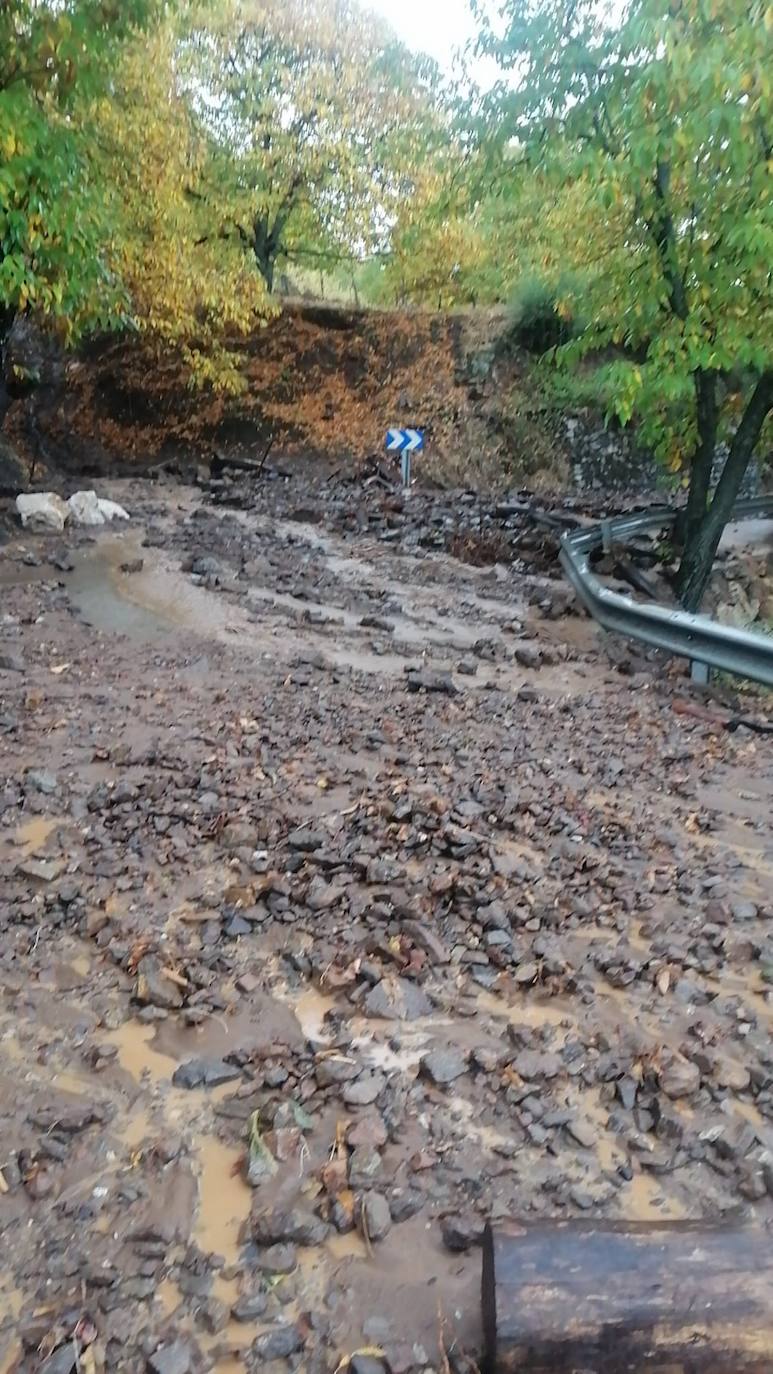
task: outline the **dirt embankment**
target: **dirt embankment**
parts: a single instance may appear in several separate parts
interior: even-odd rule
[[[427,435],[424,470],[467,485],[540,477],[544,485],[557,486],[567,470],[567,456],[525,360],[506,355],[502,343],[507,317],[487,311],[462,314],[355,311],[322,304],[289,304],[280,316],[239,345],[244,390],[238,397],[193,389],[178,358],[151,356],[138,340],[95,341],[69,362],[47,359],[43,386],[17,402],[8,420],[8,432],[25,453],[50,469],[91,474],[134,470],[163,461],[196,463],[218,451],[259,456],[271,442],[273,454],[333,461],[358,460],[383,450],[388,426],[421,426]]]

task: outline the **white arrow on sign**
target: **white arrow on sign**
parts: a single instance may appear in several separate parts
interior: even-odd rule
[[[389,428],[387,436],[387,447],[388,451],[402,451],[404,443],[404,433],[401,429],[393,428]]]
[[[407,452],[411,452],[422,447],[423,441],[423,436],[420,431],[413,429],[406,429],[404,433],[406,440],[403,451]]]

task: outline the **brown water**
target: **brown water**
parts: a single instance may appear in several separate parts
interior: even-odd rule
[[[118,1063],[138,1084],[146,1073],[151,1081],[169,1084],[177,1062],[172,1058],[155,1050],[151,1043],[155,1035],[154,1028],[131,1020],[126,1022],[116,1030],[106,1034],[104,1039],[118,1048]]]
[[[194,1238],[203,1252],[223,1255],[228,1266],[238,1259],[240,1245],[240,1232],[250,1210],[251,1193],[242,1176],[244,1150],[225,1145],[213,1136],[201,1136],[196,1143],[198,1186],[198,1208]]]
[[[146,566],[140,573],[123,574],[119,565],[145,556],[138,533],[106,536],[100,540],[94,551],[77,559],[75,568],[68,578],[67,587],[71,602],[83,620],[97,630],[124,635],[141,642],[152,641],[167,636],[171,631],[183,629],[204,635],[221,631],[227,622],[227,615],[217,599],[177,570],[158,561],[151,567]]]
[[[16,843],[23,847],[27,855],[32,855],[42,848],[46,843],[49,837],[59,826],[67,823],[65,818],[57,817],[34,816],[17,827],[14,837]]]

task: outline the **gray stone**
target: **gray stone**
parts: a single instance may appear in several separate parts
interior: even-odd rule
[[[629,1076],[625,1076],[619,1080],[616,1085],[616,1089],[618,1097],[623,1106],[627,1110],[632,1110],[635,1104],[638,1089],[638,1085],[635,1079]]]
[[[356,1081],[346,1084],[343,1090],[342,1096],[345,1103],[350,1106],[369,1106],[377,1099],[384,1087],[386,1080],[383,1074],[377,1071],[368,1071],[360,1076]]]
[[[421,692],[442,694],[451,696],[457,695],[459,690],[456,686],[449,672],[425,670],[411,670],[406,677],[406,685],[409,692],[416,693]]]
[[[454,1215],[445,1217],[441,1225],[441,1231],[444,1243],[447,1248],[455,1252],[465,1251],[474,1245],[482,1243],[484,1224],[477,1216]]]
[[[217,1059],[194,1058],[178,1066],[173,1075],[172,1082],[175,1086],[190,1089],[196,1089],[202,1087],[211,1088],[242,1077],[239,1069],[223,1060]]]
[[[159,1347],[148,1359],[148,1367],[152,1374],[188,1374],[191,1368],[193,1360],[193,1353],[190,1343],[181,1338]]]
[[[353,1148],[363,1145],[379,1148],[386,1144],[388,1137],[386,1125],[379,1115],[370,1115],[361,1118],[350,1125],[346,1134],[346,1142]]]
[[[209,576],[218,576],[222,575],[222,568],[218,560],[211,555],[195,556],[191,562],[189,570],[193,575],[206,577]]]
[[[257,842],[257,834],[255,825],[250,821],[242,819],[233,819],[226,824],[220,836],[220,842],[222,847],[230,851],[243,848],[255,849]]]
[[[312,1245],[321,1244],[326,1238],[329,1232],[326,1224],[312,1213],[300,1208],[275,1208],[267,1210],[254,1204],[250,1222],[252,1235],[257,1242],[264,1245],[272,1245],[278,1242],[289,1241],[301,1245]]]
[[[535,983],[539,976],[539,966],[534,962],[526,962],[518,966],[514,972],[514,981],[520,985],[531,985]]]
[[[272,1245],[259,1253],[257,1261],[258,1267],[265,1273],[275,1275],[290,1274],[297,1266],[297,1250],[293,1244],[284,1242]]]
[[[336,885],[327,883],[322,878],[315,876],[310,884],[305,897],[305,902],[311,911],[319,912],[328,910],[340,900],[343,894],[343,889]]]
[[[513,1067],[526,1081],[533,1081],[543,1078],[551,1079],[557,1076],[562,1068],[561,1059],[553,1052],[524,1049],[517,1056],[513,1062]]]
[[[597,1133],[591,1123],[581,1118],[574,1118],[566,1123],[566,1129],[569,1135],[583,1148],[591,1149],[596,1145]]]
[[[288,1357],[303,1349],[305,1343],[305,1339],[296,1325],[288,1324],[264,1333],[256,1338],[251,1347],[253,1355],[258,1359],[266,1362]]]
[[[169,1009],[181,1008],[183,1001],[182,989],[176,983],[166,976],[159,960],[154,955],[145,955],[138,964],[134,995],[135,1000],[141,1003]]]
[[[199,1306],[197,1312],[197,1321],[209,1334],[216,1334],[224,1329],[228,1323],[231,1311],[226,1303],[214,1296],[209,1296]]]
[[[436,1086],[444,1086],[453,1082],[465,1073],[467,1067],[466,1056],[462,1053],[453,1049],[432,1051],[421,1058],[420,1068],[422,1075]]]
[[[698,1066],[691,1061],[673,1054],[663,1057],[658,1074],[658,1082],[661,1089],[668,1096],[673,1099],[690,1096],[697,1092],[700,1086],[701,1075]]]
[[[327,844],[329,837],[323,832],[314,830],[309,827],[300,827],[288,834],[287,841],[289,847],[300,852],[313,852]]]
[[[25,671],[26,667],[23,657],[19,652],[8,650],[2,650],[0,653],[0,670],[5,671],[21,673]]]
[[[360,1211],[362,1225],[370,1241],[379,1241],[385,1237],[391,1228],[392,1224],[391,1212],[386,1198],[381,1194],[374,1192],[368,1192],[361,1198]]]
[[[235,1321],[248,1323],[256,1320],[264,1314],[268,1305],[268,1294],[261,1290],[241,1296],[231,1309],[231,1314]]]
[[[409,1187],[405,1188],[395,1188],[391,1190],[388,1196],[391,1218],[396,1223],[406,1221],[418,1213],[424,1206],[426,1199],[424,1194],[420,1189]]]
[[[54,881],[62,872],[65,866],[64,860],[57,859],[41,860],[26,858],[18,862],[15,867],[15,872],[20,876],[46,883]]]
[[[349,1160],[349,1181],[352,1188],[356,1190],[372,1187],[378,1179],[382,1169],[382,1159],[377,1150],[367,1145],[355,1147]]]
[[[224,933],[227,938],[237,938],[251,933],[252,928],[249,922],[239,915],[237,913],[229,919],[224,927]]]
[[[384,1361],[372,1355],[355,1353],[351,1356],[348,1366],[350,1374],[385,1374],[387,1367]]]
[[[542,654],[538,646],[534,643],[523,642],[516,645],[514,651],[514,656],[516,660],[520,665],[533,670],[537,669],[541,666],[542,660]]]
[[[434,965],[440,965],[450,963],[450,954],[446,947],[437,935],[424,923],[413,919],[403,921],[402,928],[414,944],[428,954]]]
[[[76,1360],[75,1348],[71,1341],[57,1349],[42,1362],[39,1367],[39,1374],[69,1374],[75,1368]]]
[[[320,1088],[325,1088],[332,1085],[350,1082],[358,1076],[362,1071],[361,1065],[355,1060],[341,1056],[331,1056],[321,1059],[315,1066],[314,1072],[317,1083]]]
[[[413,1020],[430,1014],[432,1006],[424,991],[410,980],[397,977],[384,978],[374,986],[365,998],[364,1007],[368,1015],[389,1020]]]
[[[31,787],[44,794],[51,795],[57,791],[59,785],[57,777],[52,773],[46,770],[29,770],[26,775],[26,783]]]

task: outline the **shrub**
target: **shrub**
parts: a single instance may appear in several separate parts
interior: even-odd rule
[[[573,327],[572,316],[562,307],[559,287],[536,276],[523,278],[514,291],[509,302],[510,322],[503,340],[505,348],[518,347],[536,355],[542,355],[551,349],[567,342],[572,337]]]

